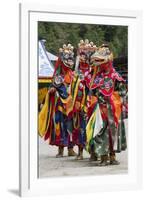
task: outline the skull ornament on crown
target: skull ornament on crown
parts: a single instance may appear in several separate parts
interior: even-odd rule
[[[59,50],[59,54],[60,58],[65,66],[70,68],[72,69],[74,65],[75,61],[74,56],[74,51],[73,53],[74,47],[70,44],[66,44],[68,45],[64,44],[62,49],[61,47]]]
[[[86,40],[80,40],[80,42],[78,44],[78,49],[79,61],[83,63],[89,63],[90,57],[96,50],[97,49],[96,45],[91,41],[90,43],[88,39],[84,39]]]

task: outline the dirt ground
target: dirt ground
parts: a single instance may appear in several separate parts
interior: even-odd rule
[[[109,165],[104,167],[101,167],[97,166],[97,161],[93,161],[93,162],[89,161],[89,159],[90,155],[84,149],[84,159],[79,161],[74,159],[76,158],[74,157],[68,157],[67,154],[67,148],[64,149],[64,157],[62,158],[57,158],[55,157],[57,153],[57,147],[48,145],[48,143],[43,141],[40,137],[39,140],[39,178],[55,177],[66,176],[77,176],[98,175],[119,174],[126,174],[128,171],[128,150],[124,151],[121,153],[117,153],[117,158],[119,162],[120,160],[120,165],[117,165],[113,166]],[[128,125],[127,120],[125,120],[126,130],[127,133],[128,131]],[[77,153],[78,149],[77,146],[75,146],[74,149]]]

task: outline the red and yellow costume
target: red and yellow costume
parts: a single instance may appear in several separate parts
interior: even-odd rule
[[[73,48],[70,44],[63,46],[63,49],[60,49],[60,55],[58,61],[56,62],[54,76],[54,80],[52,85],[46,96],[46,100],[44,106],[41,111],[39,115],[39,130],[41,136],[44,136],[44,139],[47,140],[49,139],[49,144],[58,146],[59,147],[59,151],[58,156],[63,156],[63,147],[67,147],[72,150],[74,144],[73,143],[73,134],[72,136],[73,128],[72,116],[73,114],[74,104],[77,93],[77,89],[79,84],[79,82],[76,75],[75,75],[73,71],[74,63],[74,59]],[[45,124],[46,129],[42,131],[42,122],[46,123]],[[74,155],[76,154],[72,151],[68,154],[70,155]],[[41,116],[45,115],[45,119]],[[46,112],[44,112],[44,109],[46,109]]]
[[[93,111],[90,119],[87,125],[87,135],[88,141],[87,148],[88,150],[92,147],[97,156],[101,156],[101,166],[107,164],[107,159],[110,154],[110,164],[119,164],[115,159],[115,148],[115,139],[118,138],[117,144],[122,143],[122,149],[118,149],[118,151],[125,150],[126,148],[126,140],[124,128],[120,136],[118,137],[119,120],[120,120],[122,110],[121,109],[122,105],[121,98],[118,91],[115,89],[115,85],[118,82],[124,82],[123,78],[117,73],[113,67],[112,63],[113,57],[111,52],[108,46],[104,45],[99,47],[95,53],[91,57],[91,63],[93,67],[93,73],[92,75],[93,79],[89,76],[87,82],[92,79],[92,81],[89,81],[90,87],[92,89],[92,93],[96,95],[98,99],[98,101]],[[94,129],[96,120],[97,104],[100,110],[103,122],[103,128],[98,132]]]

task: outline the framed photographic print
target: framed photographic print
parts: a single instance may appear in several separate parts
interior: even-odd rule
[[[96,8],[89,9],[85,7],[81,8],[73,7],[65,7],[49,5],[27,4],[20,4],[19,8],[20,12],[20,74],[20,154],[20,196],[44,195],[59,194],[63,194],[64,186],[66,194],[88,192],[137,189],[141,187],[142,181],[141,159],[142,147],[142,126],[140,125],[142,109],[141,96],[142,98],[141,83],[142,72],[141,53],[141,12],[137,11],[109,10],[100,10]]]

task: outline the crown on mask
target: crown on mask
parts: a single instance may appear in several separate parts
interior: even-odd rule
[[[97,49],[96,45],[91,41],[90,43],[88,39],[84,39],[86,40],[80,40],[79,44],[78,42],[78,47],[79,53],[85,52],[86,53],[93,52]]]
[[[66,54],[74,56],[74,51],[73,53],[74,47],[70,44],[65,45],[67,44],[63,44],[63,48],[61,48],[60,47],[59,52],[62,56],[62,54]]]
[[[70,44],[66,44],[68,45],[64,44],[62,48],[59,49],[59,53],[60,57],[63,62],[65,66],[72,68],[74,64],[74,51],[73,53],[74,47]]]
[[[80,42],[78,44],[78,53],[80,61],[81,62],[85,63],[89,63],[90,57],[96,50],[97,49],[96,45],[91,41],[90,43],[88,39],[84,39],[86,40],[80,40]]]

